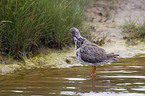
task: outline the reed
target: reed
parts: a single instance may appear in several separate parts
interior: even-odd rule
[[[30,51],[33,50],[34,46],[37,47],[42,44],[49,46],[61,48],[70,44],[70,36],[69,29],[72,27],[82,28],[83,24],[82,23],[84,20],[84,9],[83,5],[90,0],[1,0],[0,3],[1,8],[0,11],[0,51],[6,53],[10,56],[15,57],[21,57],[25,55],[26,51]]]

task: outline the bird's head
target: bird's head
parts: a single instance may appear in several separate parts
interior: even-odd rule
[[[77,28],[73,27],[70,29],[70,31],[71,35],[75,38],[74,39],[76,49],[80,48],[84,43],[85,39],[86,38],[83,38],[80,34],[79,30]]]
[[[70,32],[72,36],[77,38],[78,40],[81,36],[80,33],[78,29],[74,27],[73,26],[70,30]]]

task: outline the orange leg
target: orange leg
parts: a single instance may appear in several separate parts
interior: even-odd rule
[[[96,68],[96,66],[93,66],[93,71],[92,76],[95,76]]]

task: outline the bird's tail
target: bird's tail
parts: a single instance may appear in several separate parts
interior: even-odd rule
[[[114,61],[118,61],[116,58],[120,55],[118,54],[108,54],[107,58],[108,56],[108,58],[113,60]]]
[[[112,54],[114,58],[117,58],[119,55],[120,54]]]
[[[113,59],[111,60],[115,61],[118,61],[116,58],[120,55],[118,54],[111,54],[113,55]]]
[[[112,60],[114,61],[118,61],[118,60],[113,58]]]
[[[119,54],[111,54],[114,56],[119,56]]]
[[[115,58],[119,56],[119,54],[109,54],[106,56]]]

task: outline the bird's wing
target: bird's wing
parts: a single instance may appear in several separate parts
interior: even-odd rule
[[[106,53],[105,50],[94,44],[87,44],[83,45],[80,49],[80,55],[81,59],[85,61],[86,62],[93,63],[97,63],[101,62],[106,59],[107,59]]]

